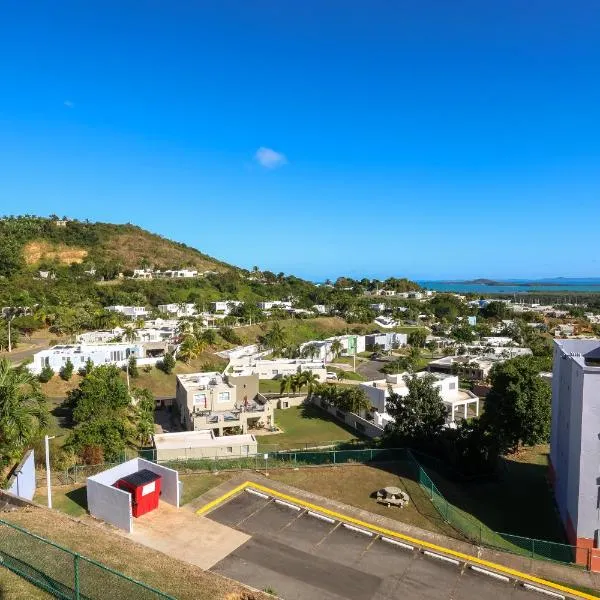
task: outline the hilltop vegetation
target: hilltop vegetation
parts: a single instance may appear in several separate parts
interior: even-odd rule
[[[0,220],[0,275],[7,277],[23,271],[42,268],[49,269],[58,269],[80,264],[86,269],[93,268],[110,279],[112,274],[146,266],[153,266],[158,269],[193,267],[200,271],[211,270],[221,272],[233,269],[230,265],[206,255],[195,249],[151,233],[131,224],[94,223],[32,216],[6,217]]]

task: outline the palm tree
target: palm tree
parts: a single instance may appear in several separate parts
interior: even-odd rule
[[[290,384],[291,392],[295,394],[296,393],[297,393],[302,386],[302,383],[301,374],[293,374],[295,375],[290,375],[291,382]]]
[[[191,334],[185,337],[178,351],[177,356],[182,360],[187,363],[196,358],[203,352],[206,346],[204,341]]]
[[[287,375],[289,376],[284,376],[280,381],[280,394],[282,395],[289,394],[291,389],[291,382],[292,384],[291,378],[292,376]]]
[[[130,326],[127,326],[124,331],[123,334],[123,339],[128,342],[132,342],[131,343],[135,341],[137,337],[136,332],[134,328]]]
[[[23,368],[12,368],[11,362],[4,358],[0,360],[0,456],[15,457],[39,435],[44,431],[48,423],[48,410],[45,397],[41,392],[37,381],[33,375]]]
[[[337,359],[344,349],[342,344],[340,340],[339,339],[335,339],[332,343],[330,347],[330,351],[333,358],[333,360]]]
[[[300,376],[301,376],[302,383],[301,387],[307,386],[307,391],[309,396],[312,396],[314,390],[319,383],[319,378],[314,372],[310,371],[303,371]]]

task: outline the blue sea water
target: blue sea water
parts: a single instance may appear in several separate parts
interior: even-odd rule
[[[563,279],[553,285],[548,285],[548,281],[532,282],[531,285],[511,285],[511,283],[499,285],[491,285],[443,281],[417,281],[422,287],[440,292],[469,293],[485,295],[496,294],[521,294],[531,292],[553,292],[558,293],[562,292],[573,293],[577,292],[581,293],[600,292],[600,279],[580,280],[573,280]],[[523,284],[531,281],[523,280]]]

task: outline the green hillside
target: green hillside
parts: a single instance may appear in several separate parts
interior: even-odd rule
[[[33,216],[0,218],[0,275],[10,276],[22,271],[44,268],[58,268],[78,264],[86,268],[106,269],[109,276],[116,271],[126,271],[146,266],[162,269],[190,267],[202,271],[212,270],[225,273],[233,267],[184,244],[172,241],[129,224],[94,223]]]

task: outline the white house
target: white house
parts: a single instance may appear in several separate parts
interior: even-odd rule
[[[386,351],[390,350],[395,347],[402,347],[407,345],[408,336],[406,334],[394,332],[382,333],[370,334],[365,337],[366,348],[373,349],[377,346],[381,346]]]
[[[331,350],[333,344],[336,340],[340,342],[342,348],[341,352],[341,356],[352,356],[365,351],[365,336],[359,335],[347,334],[349,335],[333,336],[324,340],[315,340],[304,343],[300,346],[300,351],[312,357],[324,361],[331,361],[335,358]],[[308,348],[312,349],[313,353],[309,352]]]
[[[189,317],[194,316],[198,313],[196,307],[194,303],[171,303],[169,304],[162,304],[158,305],[158,311],[163,314],[176,316],[177,318],[184,317]]]
[[[234,377],[243,376],[258,375],[259,379],[278,379],[290,375],[294,375],[305,371],[309,371],[315,374],[321,382],[326,380],[326,367],[324,362],[319,360],[301,359],[276,359],[272,360],[258,359],[254,357],[244,357],[231,360],[226,372]]]
[[[397,321],[390,317],[386,316],[382,316],[380,315],[374,319],[374,323],[380,327],[386,329],[390,329],[397,326]]]
[[[166,270],[161,273],[161,276],[167,278],[193,278],[198,277],[198,271],[189,269],[179,269],[177,270]]]
[[[144,318],[150,314],[150,311],[143,306],[133,306],[115,305],[107,306],[106,309],[111,312],[116,312],[133,319]]]
[[[216,313],[222,313],[226,315],[230,314],[233,309],[234,308],[244,303],[242,301],[232,300],[221,301],[211,302],[211,306],[212,310]]]
[[[39,374],[45,366],[50,366],[56,373],[70,360],[76,370],[83,368],[89,359],[96,366],[112,364],[118,366],[124,366],[132,355],[138,359],[138,365],[155,364],[161,357],[146,357],[144,346],[139,343],[108,343],[106,344],[79,344],[55,346],[49,349],[40,351],[33,355],[33,362],[27,366],[33,374]]]
[[[475,417],[479,415],[479,399],[470,391],[459,389],[458,377],[453,375],[435,374],[420,372],[415,375],[421,377],[434,376],[433,387],[438,389],[442,401],[448,410],[448,423],[453,423],[459,415],[457,411],[462,410],[462,417],[467,418],[470,405],[474,410]],[[394,419],[387,412],[387,402],[391,392],[400,396],[405,396],[410,392],[404,380],[406,373],[398,374],[388,375],[383,379],[366,382],[359,384],[360,388],[365,391],[374,410],[373,416],[376,424],[383,427]]]
[[[134,269],[132,278],[135,279],[140,279],[149,280],[153,279],[154,274],[154,270],[152,269],[147,268],[145,269]]]
[[[277,308],[285,310],[292,308],[292,302],[288,301],[264,301],[256,303],[261,310],[270,310],[274,308]]]

